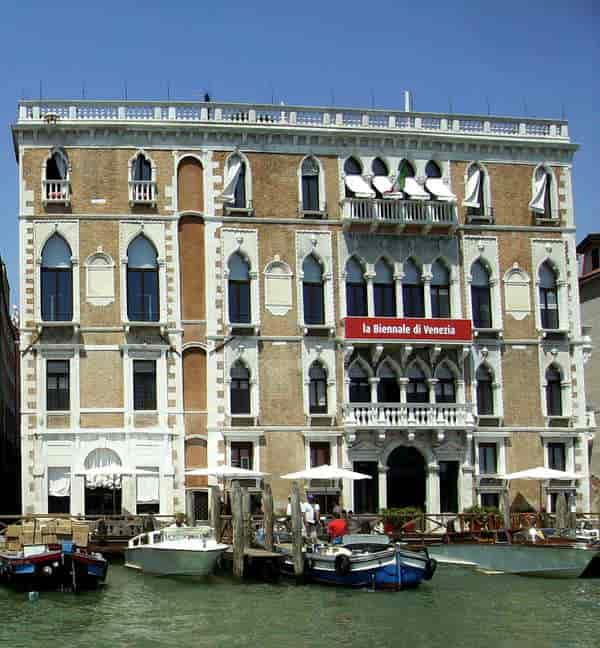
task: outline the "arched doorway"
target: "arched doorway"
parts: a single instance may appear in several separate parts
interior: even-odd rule
[[[122,470],[122,463],[118,454],[109,448],[97,448],[88,454],[84,462],[85,474],[85,515],[108,515],[121,514],[122,510],[121,484]]]
[[[416,507],[425,510],[426,492],[426,475],[424,458],[418,450],[412,447],[399,446],[390,453],[387,462],[388,469],[387,476],[387,504],[388,508]]]

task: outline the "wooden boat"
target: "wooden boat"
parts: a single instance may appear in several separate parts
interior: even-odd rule
[[[214,570],[218,560],[226,549],[227,545],[217,542],[212,527],[177,527],[173,526],[160,530],[141,534],[131,539],[125,552],[125,566],[152,574],[163,575],[204,576],[211,574]]]
[[[71,590],[76,591],[96,588],[105,582],[108,568],[107,560],[101,554],[79,549],[72,541],[53,545],[25,545],[20,551],[0,551],[0,582],[20,589],[39,590]]]
[[[368,587],[374,589],[398,590],[416,587],[425,580],[430,580],[435,572],[437,562],[430,557],[426,549],[412,552],[399,544],[392,544],[387,536],[380,535],[356,534],[345,536],[340,544],[324,545],[308,548],[305,554],[305,578],[311,582],[350,587]],[[283,560],[282,569],[286,574],[293,575],[293,565],[292,558],[288,556]]]

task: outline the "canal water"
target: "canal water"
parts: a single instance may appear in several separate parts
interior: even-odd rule
[[[590,647],[600,646],[600,580],[550,580],[504,576],[487,576],[453,567],[440,567],[433,580],[416,590],[396,593],[344,590],[318,586],[272,585],[235,582],[227,577],[215,577],[205,583],[143,575],[112,564],[107,585],[102,591],[78,594],[41,593],[38,601],[30,601],[27,595],[0,588],[0,646],[15,648],[106,648],[167,646],[177,648],[212,646],[228,648],[240,647],[283,648],[334,646],[369,648],[394,646],[461,647]]]

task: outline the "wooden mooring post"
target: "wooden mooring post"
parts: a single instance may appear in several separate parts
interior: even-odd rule
[[[297,580],[301,580],[304,573],[304,558],[302,550],[303,544],[303,524],[300,500],[300,491],[298,482],[294,481],[292,484],[291,497],[292,529],[292,537],[293,543],[292,548],[294,568],[294,572]]]
[[[221,507],[220,490],[218,486],[210,486],[210,524],[213,528],[217,541],[221,540],[222,529],[221,520]]]
[[[237,577],[242,578],[244,573],[244,524],[243,515],[242,492],[239,482],[234,481],[232,489],[232,530],[233,558],[233,574]]]
[[[265,548],[269,551],[273,551],[274,545],[274,537],[273,539],[274,527],[273,500],[272,491],[270,484],[265,484],[264,488],[262,501],[263,501],[264,522],[265,540]]]
[[[253,533],[251,521],[251,497],[247,488],[242,488],[242,502],[243,524],[244,545],[244,549],[251,547]]]

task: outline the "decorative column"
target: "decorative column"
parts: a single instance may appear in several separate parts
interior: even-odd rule
[[[378,402],[377,392],[377,388],[380,380],[378,377],[371,377],[373,378],[369,378],[369,381],[371,389],[371,403],[374,403],[373,404]]]
[[[379,509],[383,509],[387,508],[387,474],[389,467],[379,462],[378,465],[378,489]]]
[[[137,481],[135,475],[132,474],[128,475],[123,475],[121,478],[121,487],[122,509],[124,514],[136,515],[137,509]]]
[[[71,515],[85,515],[85,477],[82,475],[77,475],[72,472],[71,475],[71,484],[70,511]]]
[[[373,281],[375,277],[375,273],[370,269],[364,273],[364,277],[366,281],[367,293],[367,313],[368,317],[374,317],[374,288]]]
[[[430,290],[432,278],[431,269],[431,265],[424,265],[424,270],[422,274],[423,287],[424,293],[424,313],[426,318],[432,318],[431,297],[431,290]]]
[[[461,477],[458,490],[459,508],[462,511],[473,504],[473,493],[474,487],[473,480],[474,470],[472,454],[473,435],[470,431],[465,434],[465,447],[464,460],[461,467]]]
[[[439,465],[436,459],[427,465],[427,477],[426,500],[426,514],[436,514],[441,512],[440,495]]]
[[[404,272],[395,272],[393,277],[395,281],[395,287],[396,303],[397,317],[402,318],[404,315],[403,301],[402,280],[404,276]]]

